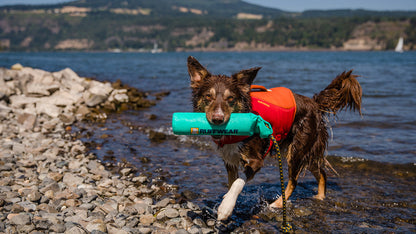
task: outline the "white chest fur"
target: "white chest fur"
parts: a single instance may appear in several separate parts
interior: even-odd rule
[[[241,143],[236,143],[234,144],[227,144],[220,148],[219,149],[220,154],[226,164],[229,165],[233,166],[238,167],[240,162],[240,155],[239,150]]]

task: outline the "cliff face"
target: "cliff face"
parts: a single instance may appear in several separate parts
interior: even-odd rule
[[[395,44],[400,37],[406,36],[406,28],[411,27],[409,19],[403,21],[399,21],[379,22],[369,21],[359,25],[355,27],[349,39],[343,43],[343,50],[381,50],[390,49],[394,48]],[[408,50],[414,47],[413,43],[407,43],[405,47]]]

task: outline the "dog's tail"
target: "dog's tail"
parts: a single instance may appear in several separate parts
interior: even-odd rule
[[[350,70],[339,75],[323,90],[319,94],[315,94],[313,98],[319,105],[322,112],[325,113],[331,113],[335,115],[338,111],[347,108],[354,111],[358,111],[361,115],[361,109],[362,89],[359,83],[356,78],[359,76],[351,74],[353,70]]]

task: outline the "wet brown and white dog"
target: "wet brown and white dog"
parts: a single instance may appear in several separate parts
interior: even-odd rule
[[[297,184],[298,177],[304,169],[308,169],[314,176],[318,183],[318,193],[315,198],[324,200],[326,189],[326,174],[324,169],[330,165],[324,155],[328,140],[328,135],[325,116],[331,113],[335,115],[337,111],[347,108],[361,112],[361,102],[362,90],[360,85],[350,70],[339,75],[322,91],[311,98],[300,95],[294,94],[297,109],[293,124],[286,138],[278,143],[288,162],[289,181],[285,192],[286,200],[290,197]],[[188,60],[188,70],[191,82],[193,107],[195,112],[205,112],[207,120],[213,124],[220,125],[225,123],[229,120],[231,113],[247,113],[251,111],[250,87],[260,68],[254,68],[240,71],[230,77],[222,75],[213,75],[194,58],[190,56]],[[228,183],[229,189],[218,209],[218,220],[225,220],[231,215],[238,196],[247,181],[253,178],[263,165],[263,154],[269,145],[269,140],[260,138],[255,136],[238,143],[225,145],[219,149],[228,174]],[[278,208],[282,207],[282,197],[270,204],[271,207]],[[240,178],[237,171],[241,165],[244,170],[245,178]],[[212,136],[218,140],[222,136]]]

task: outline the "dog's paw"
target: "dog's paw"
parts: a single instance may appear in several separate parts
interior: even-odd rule
[[[278,199],[269,205],[269,207],[275,209],[279,209],[283,208],[283,206],[282,197],[279,197]]]
[[[325,199],[325,195],[319,195],[319,194],[312,197],[315,199],[320,200],[324,200]]]

